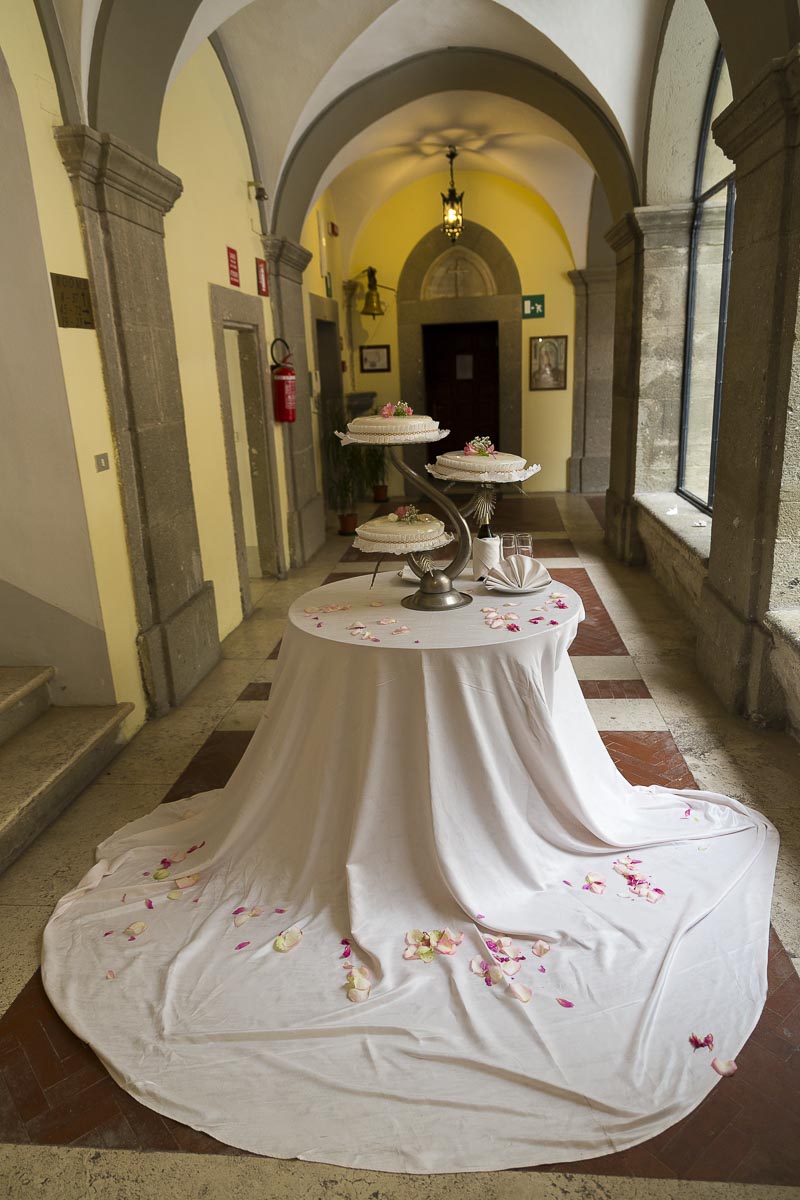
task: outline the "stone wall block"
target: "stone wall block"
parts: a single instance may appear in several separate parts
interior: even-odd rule
[[[199,646],[219,644],[212,588],[203,586],[200,552],[183,419],[183,406],[163,240],[163,219],[183,190],[179,178],[111,135],[82,126],[54,131],[80,212],[115,444],[137,614],[140,663],[152,712],[163,712],[178,701],[173,680],[191,670],[196,684],[208,668],[209,655],[200,654],[179,665],[171,661],[172,646],[164,624],[180,609],[184,620],[193,622]]]
[[[198,678],[203,678],[219,660],[221,652],[216,630],[216,611],[213,584],[205,582],[193,601],[173,613],[164,623],[164,637],[167,659],[170,666],[172,692],[176,703],[180,704],[197,684]]]

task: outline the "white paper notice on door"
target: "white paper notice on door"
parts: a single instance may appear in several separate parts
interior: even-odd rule
[[[456,380],[473,380],[473,354],[456,354]]]

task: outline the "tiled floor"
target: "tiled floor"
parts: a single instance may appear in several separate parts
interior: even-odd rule
[[[282,585],[257,580],[255,616],[226,640],[223,661],[180,711],[147,727],[72,808],[0,880],[0,930],[24,929],[24,936],[9,940],[2,960],[10,979],[0,981],[0,1001],[10,1006],[0,1021],[0,1146],[0,1196],[145,1197],[190,1190],[195,1196],[318,1197],[389,1200],[443,1197],[621,1197],[704,1197],[718,1194],[713,1181],[728,1183],[722,1194],[730,1199],[793,1195],[800,1179],[800,979],[776,932],[772,935],[767,1006],[732,1079],[723,1080],[692,1115],[656,1139],[623,1154],[527,1171],[421,1179],[254,1158],[145,1109],[115,1085],[92,1052],[64,1027],[48,1004],[35,963],[36,941],[53,899],[90,866],[92,846],[114,828],[151,807],[161,796],[170,801],[226,784],[269,700],[284,614],[293,598],[324,580],[348,577],[359,565],[345,552],[348,570],[336,570],[348,542],[333,538],[312,564]],[[687,632],[648,576],[618,567],[603,554],[595,498],[537,496],[503,503],[502,528],[537,530],[537,555],[553,562],[552,575],[580,591],[588,615],[570,651],[582,688],[611,757],[631,783],[726,789],[751,802],[764,801],[745,781],[764,778],[768,761],[773,820],[790,812],[800,761],[795,745],[727,718],[693,675]],[[774,920],[796,954],[797,906],[790,888],[796,844],[792,826],[779,872]],[[71,878],[48,879],[47,864],[57,852],[66,857]],[[554,566],[561,559],[574,559],[575,566]]]

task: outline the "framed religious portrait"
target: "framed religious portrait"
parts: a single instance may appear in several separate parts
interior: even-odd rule
[[[568,339],[567,335],[530,337],[530,370],[529,391],[545,390],[564,390],[567,386],[567,349]]]
[[[368,373],[390,372],[390,345],[363,345],[359,347],[360,361],[360,372]]]

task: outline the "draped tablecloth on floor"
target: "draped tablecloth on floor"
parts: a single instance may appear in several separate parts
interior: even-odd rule
[[[778,836],[764,817],[719,794],[632,787],[617,773],[596,731],[566,652],[584,612],[578,596],[563,585],[517,599],[485,594],[457,612],[422,614],[399,607],[409,585],[383,573],[372,588],[363,576],[316,589],[292,606],[268,713],[226,788],[160,807],[103,842],[94,868],[58,905],[45,933],[43,982],[67,1025],[92,1046],[121,1085],[151,1108],[251,1152],[367,1168],[417,1172],[486,1170],[585,1158],[630,1147],[678,1121],[720,1080],[710,1062],[734,1058],[757,1021],[764,1000],[769,907]],[[372,992],[362,1004],[348,1000],[348,970],[364,966]],[[276,935],[295,926],[304,936],[288,953],[274,949]],[[691,1047],[691,1034],[714,1037],[714,1049]]]

